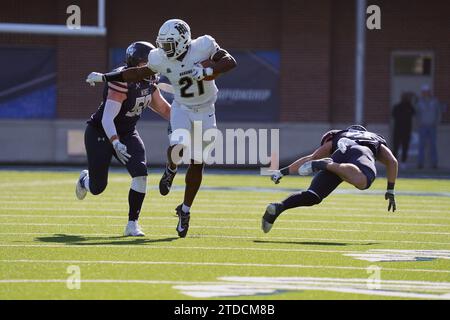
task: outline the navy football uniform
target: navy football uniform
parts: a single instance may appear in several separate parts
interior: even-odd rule
[[[350,163],[357,166],[367,178],[367,184],[366,189],[370,187],[376,177],[376,173],[375,160],[378,155],[381,145],[387,145],[386,140],[382,136],[372,132],[355,130],[344,130],[334,133],[332,140],[332,153],[331,157],[335,163]],[[323,170],[316,174],[309,189],[313,191],[321,200],[328,196],[343,180],[335,174],[325,170]],[[355,143],[353,145],[349,145],[347,149],[344,153],[339,150],[338,143],[341,138],[349,139]]]
[[[92,194],[100,194],[106,187],[109,167],[112,156],[117,157],[113,147],[105,133],[102,124],[102,118],[108,94],[108,90],[112,90],[126,94],[127,98],[123,102],[119,113],[114,120],[115,127],[121,143],[127,146],[127,152],[132,156],[126,164],[128,171],[132,177],[147,176],[146,155],[144,144],[136,129],[136,123],[139,120],[144,109],[150,105],[152,99],[152,95],[156,89],[155,85],[150,81],[146,80],[134,83],[124,83],[112,82],[105,85],[102,102],[98,109],[87,122],[88,124],[85,133],[85,145],[87,153],[90,179],[90,190]],[[126,67],[122,67],[115,71],[119,71]]]
[[[100,130],[104,130],[101,123],[105,104],[107,99],[109,89],[126,94],[128,98],[122,103],[121,110],[114,120],[114,123],[119,137],[129,134],[135,131],[135,127],[137,122],[140,118],[143,110],[150,105],[152,95],[156,88],[152,82],[144,80],[136,83],[114,82],[108,82],[105,86],[103,94],[103,100],[98,109],[87,122]],[[121,67],[114,70],[115,71],[120,71],[127,68],[125,67]]]

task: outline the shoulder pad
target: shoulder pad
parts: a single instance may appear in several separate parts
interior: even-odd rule
[[[209,35],[204,35],[194,40],[195,42],[194,46],[195,45],[199,50],[208,52],[208,53],[212,54],[216,52],[219,48],[214,38]]]

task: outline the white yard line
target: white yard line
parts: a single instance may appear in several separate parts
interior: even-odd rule
[[[38,208],[34,207],[8,207],[0,206],[0,211],[28,211],[32,212],[36,211],[59,212],[94,212],[98,213],[103,212],[123,212],[127,210],[125,208],[101,207],[86,208],[82,206],[76,207],[64,207],[60,208],[50,207],[42,207]],[[238,214],[242,215],[245,214],[256,214],[261,215],[266,207],[262,207],[257,210],[261,212],[250,213],[246,210],[238,209],[237,211],[235,207],[230,207],[230,210],[202,209],[194,209],[196,213],[206,213],[211,215]],[[412,211],[403,212],[400,216],[400,213],[395,213],[399,218],[406,219],[408,218],[413,219],[435,219],[450,220],[450,216],[443,216],[446,212],[439,210],[434,210],[437,212],[442,214],[434,216],[426,215],[409,215]],[[359,212],[364,211],[370,211],[369,209],[347,208],[340,208],[334,207],[332,208],[323,208],[313,209],[315,211],[319,209],[328,211],[333,210],[342,210],[343,212],[350,211],[355,211]],[[328,216],[336,217],[345,216],[345,215],[338,212],[335,214],[324,214],[319,212],[317,213],[310,213],[309,215]],[[434,212],[430,210],[413,210],[414,212],[421,213]],[[169,213],[174,213],[176,210],[168,210],[166,206],[160,207]],[[288,213],[291,215],[307,215],[302,213]],[[376,211],[385,212],[386,208],[381,209],[372,211]],[[375,215],[364,215],[367,217],[378,217]],[[356,217],[359,215],[348,215]],[[387,216],[388,218],[392,218],[394,216]]]
[[[450,232],[437,232],[415,231],[382,230],[354,229],[317,228],[289,227],[276,227],[277,230],[294,231],[313,231],[338,232],[371,233],[379,233],[404,234],[408,234],[413,236],[418,234],[441,235],[450,235]],[[13,222],[0,222],[0,225],[11,226],[60,226],[64,227],[71,226],[84,226],[91,227],[95,226],[110,227],[123,227],[123,224],[105,224],[100,222],[98,223],[71,223],[67,225],[58,223],[35,223]],[[198,225],[189,227],[193,229],[209,229],[242,230],[260,230],[260,228],[258,227],[228,226],[199,225]],[[173,228],[173,225],[166,225],[152,224],[152,227],[159,228]]]
[[[287,220],[282,220],[277,222],[277,224],[282,223],[308,223],[331,224],[349,224],[347,225],[355,224],[378,225],[388,225],[430,227],[450,227],[450,224],[409,223],[387,222],[359,221],[345,221],[339,220],[333,221],[296,219],[291,219]],[[124,215],[100,215],[96,216],[88,215],[60,215],[24,214],[0,214],[0,218],[33,218],[38,219],[42,218],[61,219],[118,219],[124,220]],[[195,217],[195,220],[202,221],[209,221],[250,222],[259,221],[259,218],[228,218],[224,217],[216,218],[209,218]],[[141,217],[140,220],[174,220],[174,217]]]
[[[200,235],[192,234],[188,237],[191,239],[202,239],[206,238],[219,239],[244,240],[265,241],[269,242],[284,241],[304,241],[308,242],[319,241],[331,241],[340,243],[345,242],[357,242],[353,245],[359,245],[358,243],[362,243],[361,245],[365,245],[365,243],[379,242],[382,243],[403,243],[407,244],[444,245],[450,246],[450,242],[417,241],[401,240],[369,239],[348,239],[326,238],[293,237],[284,237],[270,236],[262,238],[255,236],[243,236],[221,235]],[[83,233],[81,234],[76,234],[76,236],[117,236],[117,234],[105,233]],[[21,232],[20,235],[55,235],[55,232],[31,232],[25,233]],[[151,234],[144,237],[147,238],[174,237],[176,234]],[[7,236],[18,236],[18,232],[0,232],[0,236],[4,235]],[[103,239],[95,239],[99,241]]]
[[[341,269],[350,270],[362,270],[366,271],[367,267],[338,266],[316,265],[288,264],[271,264],[249,263],[212,262],[200,262],[178,261],[131,261],[109,260],[48,260],[26,259],[1,259],[0,263],[30,263],[53,264],[51,263],[60,264],[102,264],[121,265],[119,264],[128,265],[181,265],[204,266],[215,266],[238,267],[278,268],[292,268],[323,269],[332,269],[337,270]],[[450,270],[415,269],[401,268],[382,268],[383,271],[413,272],[440,273],[450,273]]]

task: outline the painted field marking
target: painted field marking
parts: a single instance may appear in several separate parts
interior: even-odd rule
[[[191,297],[199,298],[230,297],[266,295],[271,295],[288,291],[310,290],[383,296],[425,299],[450,299],[450,283],[442,282],[423,282],[380,280],[380,287],[383,289],[370,289],[367,283],[367,279],[317,278],[319,277],[245,277],[221,277],[218,279],[225,282],[222,284],[206,284],[200,283],[196,285],[176,285],[174,288]]]
[[[382,233],[403,234],[407,234],[411,235],[412,232],[416,235],[419,234],[444,235],[450,235],[450,232],[442,232],[410,231],[386,230],[349,229],[321,228],[306,228],[302,227],[296,228],[292,227],[277,227],[276,230],[297,231],[322,231],[345,232],[352,232],[359,233],[357,232],[372,233]],[[260,228],[254,227],[232,226],[223,226],[201,225],[193,226],[189,228],[196,229],[221,229],[230,230],[228,229],[237,230],[260,230]],[[25,226],[65,226],[67,225],[56,223],[34,223],[12,222],[0,222],[0,225],[14,225]],[[70,223],[70,226],[86,226],[91,227],[100,225],[104,227],[123,227],[123,225],[114,224],[92,223],[88,224],[78,223]],[[173,225],[161,225],[153,224],[152,227],[159,228],[173,228]]]
[[[348,270],[367,270],[367,267],[338,266],[318,265],[286,264],[270,264],[248,263],[213,262],[201,262],[179,261],[131,261],[109,260],[48,260],[26,259],[1,259],[0,263],[34,263],[49,264],[53,263],[62,264],[102,264],[121,265],[119,264],[128,265],[181,265],[204,266],[242,267],[273,268],[291,268],[322,269],[332,269],[337,270],[341,269]],[[450,270],[417,269],[399,268],[383,268],[383,271],[414,272],[445,273],[450,273]]]
[[[374,262],[384,262],[423,261],[431,261],[437,259],[441,259],[450,260],[450,250],[410,250],[388,249],[372,249],[365,252],[344,254],[345,256],[349,256],[359,260]]]
[[[190,233],[189,239],[201,239],[208,238],[219,239],[242,240],[268,241],[273,240],[307,241],[325,241],[348,242],[363,242],[362,246],[366,242],[395,243],[420,244],[446,245],[449,246],[450,242],[417,241],[402,240],[370,239],[348,239],[326,238],[297,237],[286,237],[272,236],[263,238],[256,236],[243,236],[221,235],[192,234],[191,234]],[[103,233],[83,233],[81,234],[76,234],[76,236],[117,236],[117,234]],[[33,233],[35,232],[23,233],[21,231],[20,235],[55,235],[55,232],[41,232]],[[175,234],[152,234],[145,237],[146,238],[174,237]],[[11,235],[18,236],[17,232],[12,233],[10,232],[0,232],[0,235]]]
[[[284,223],[298,223],[343,224],[356,224],[379,225],[397,225],[404,226],[437,227],[450,227],[450,224],[409,223],[387,222],[357,221],[332,221],[316,220],[292,219],[286,220],[277,221],[277,224]],[[86,215],[49,215],[35,214],[31,215],[27,214],[0,214],[0,218],[33,218],[40,219],[38,218],[65,219],[119,219],[124,220],[124,215],[102,215],[98,216]],[[243,222],[252,222],[259,221],[259,219],[253,218],[209,218],[195,217],[195,220],[202,221],[230,221],[234,222],[238,221]],[[141,217],[140,220],[173,220],[173,217],[160,217],[157,216],[153,217]]]

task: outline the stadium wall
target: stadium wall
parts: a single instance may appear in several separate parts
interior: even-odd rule
[[[17,121],[1,120],[0,134],[8,152],[0,154],[0,161],[73,162],[82,159],[68,159],[64,145],[66,131],[72,128],[82,128],[84,121],[97,108],[103,88],[87,86],[83,79],[91,70],[104,71],[108,70],[109,50],[116,47],[125,47],[134,40],[147,39],[153,43],[159,27],[167,18],[180,17],[190,22],[194,37],[209,32],[225,48],[233,50],[279,50],[281,58],[280,94],[279,117],[271,125],[283,128],[285,137],[295,137],[296,144],[282,143],[282,152],[286,151],[286,159],[291,157],[293,150],[311,150],[315,144],[311,143],[325,129],[352,122],[354,106],[354,0],[331,1],[285,0],[275,2],[269,0],[225,1],[214,3],[213,9],[210,1],[202,0],[187,2],[162,2],[156,5],[144,0],[127,1],[107,0],[106,20],[108,32],[107,37],[79,37],[0,34],[0,46],[37,47],[41,46],[57,48],[57,107],[56,120],[31,120]],[[390,137],[390,53],[395,50],[432,50],[435,54],[435,94],[444,102],[450,103],[450,47],[447,42],[450,37],[450,2],[443,0],[430,1],[380,0],[367,3],[380,5],[382,12],[382,30],[367,31],[367,40],[365,117],[367,125],[382,128],[382,132]],[[82,25],[96,25],[97,1],[83,0],[46,0],[33,2],[24,0],[2,0],[0,22],[39,23],[65,24],[67,5],[78,4],[82,11]],[[165,124],[153,122],[142,122],[144,139],[147,134],[158,142],[165,143]],[[441,140],[449,137],[450,112],[446,112],[439,132]],[[235,126],[244,127],[251,124],[239,122],[238,113],[235,122],[218,123],[228,127]],[[161,161],[156,148],[152,148],[151,161]],[[441,157],[449,152],[446,147],[441,153]]]

